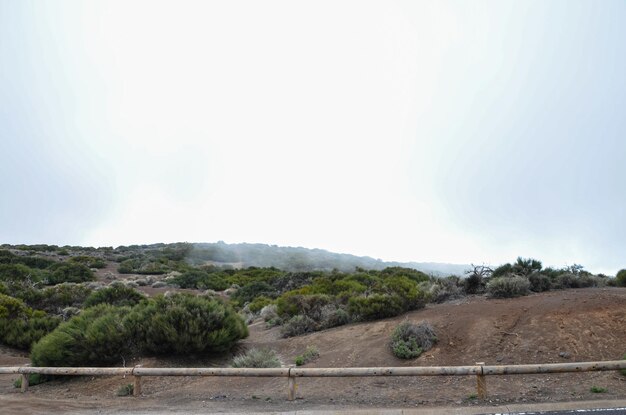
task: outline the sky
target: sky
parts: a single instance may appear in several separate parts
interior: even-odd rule
[[[387,260],[487,264],[510,262],[519,256],[536,258],[551,266],[582,264],[593,272],[613,273],[626,266],[626,24],[625,1],[542,0],[538,1],[211,1],[0,1],[0,243],[108,246],[163,242],[251,242],[324,249]]]

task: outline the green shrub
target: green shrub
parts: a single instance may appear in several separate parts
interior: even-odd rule
[[[160,354],[179,354],[221,352],[228,350],[240,339],[247,337],[248,329],[241,317],[228,305],[213,297],[195,296],[188,294],[178,293],[168,296],[160,295],[149,301],[143,302],[133,308],[129,317],[136,332],[135,336],[143,340],[142,348],[146,353]]]
[[[146,297],[133,288],[129,287],[118,281],[113,283],[109,286],[92,292],[86,299],[84,303],[84,307],[90,307],[104,303],[116,306],[133,306],[137,304]]]
[[[459,277],[455,276],[451,276],[446,278],[435,278],[432,283],[425,282],[422,284],[429,284],[424,286],[420,286],[420,288],[426,290],[429,300],[436,303],[441,303],[450,300],[462,297],[464,296],[463,284]]]
[[[0,264],[0,281],[14,282],[19,281],[27,281],[36,282],[41,280],[42,272],[32,269],[22,264]]]
[[[552,285],[551,280],[549,277],[540,273],[532,273],[528,278],[530,285],[529,287],[531,291],[536,292],[542,292],[549,291]]]
[[[182,288],[201,289],[224,290],[229,287],[227,281],[221,277],[219,273],[209,273],[203,270],[194,269],[186,271],[172,279],[171,283],[176,284]]]
[[[622,269],[616,274],[616,278],[615,279],[617,285],[622,287],[626,287],[626,269]]]
[[[82,284],[70,283],[62,283],[39,291],[36,299],[32,298],[28,303],[31,307],[47,311],[48,313],[60,314],[64,308],[71,307],[81,307],[87,298],[92,292],[90,288]]]
[[[33,386],[44,383],[44,382],[48,381],[49,377],[49,376],[36,373],[32,373],[28,375],[29,380],[28,381],[29,386]],[[21,388],[22,384],[22,378],[21,376],[15,380],[13,384],[15,388]]]
[[[91,281],[95,279],[94,273],[86,266],[82,264],[65,262],[66,263],[56,263],[49,267],[51,273],[48,278],[48,283],[52,285],[67,282],[79,283],[82,282]]]
[[[236,300],[241,306],[252,301],[256,298],[262,296],[270,298],[275,298],[277,293],[273,287],[267,283],[262,281],[254,281],[245,286],[238,289],[231,297],[231,299]]]
[[[390,347],[395,356],[402,359],[410,359],[418,357],[422,352],[430,349],[437,342],[437,338],[431,325],[427,322],[422,322],[418,324],[412,324],[406,320],[396,327],[392,335]]]
[[[602,387],[592,386],[590,389],[591,392],[594,393],[605,393],[608,391],[607,389]]]
[[[575,274],[571,273],[563,273],[558,275],[555,279],[553,284],[555,288],[560,289],[576,288],[580,288],[580,282],[578,278]]]
[[[120,386],[118,389],[116,395],[121,397],[133,395],[134,391],[134,385],[130,383]]]
[[[355,320],[373,320],[396,316],[405,311],[403,299],[399,295],[373,294],[366,297],[365,296],[355,297],[349,300],[348,308],[349,312]]]
[[[626,369],[620,369],[620,371],[621,375],[626,376]],[[622,360],[626,360],[626,354],[624,354],[624,357],[623,355]]]
[[[305,352],[301,355],[296,356],[295,361],[296,366],[301,366],[305,364],[318,358],[320,354],[319,355],[319,351],[316,346],[311,345],[306,348]]]
[[[85,255],[78,256],[72,257],[67,261],[74,263],[82,264],[90,268],[98,268],[100,269],[105,267],[106,263],[103,259]]]
[[[144,301],[133,307],[117,307],[106,304],[100,304],[86,309],[80,314],[74,317],[40,340],[33,348],[31,356],[34,365],[45,366],[73,366],[104,365],[125,360],[140,353],[159,354],[179,354],[219,352],[229,349],[238,340],[248,335],[245,324],[232,308],[213,298],[197,297],[187,294],[175,294],[168,297],[158,296],[154,299]]]
[[[319,323],[320,329],[330,328],[347,324],[351,321],[349,313],[345,309],[334,304],[329,304],[321,307],[320,318]]]
[[[105,304],[101,305],[87,309],[67,322],[63,323],[55,330],[43,338],[32,347],[31,359],[34,366],[75,366],[104,365],[123,361],[137,350],[136,339],[131,328],[124,319],[131,310],[127,307],[116,307]]]
[[[255,313],[255,314],[259,312],[266,306],[272,304],[272,300],[264,296],[260,296],[256,298],[253,301],[248,304],[248,308],[250,312]]]
[[[528,278],[520,276],[508,276],[506,277],[500,277],[491,279],[487,285],[487,292],[490,297],[497,298],[509,298],[527,295],[530,285]]]
[[[305,289],[284,293],[276,301],[277,307],[277,311],[280,316],[286,317],[298,315],[303,315],[315,321],[320,321],[322,317],[322,311],[323,307],[334,302],[331,296],[324,294],[298,294],[301,292],[306,292]]]
[[[281,367],[281,362],[275,351],[267,348],[252,348],[245,353],[237,356],[233,359],[232,366],[236,368],[264,368]]]
[[[15,298],[0,294],[0,342],[11,347],[28,350],[32,344],[40,339],[53,330],[60,322],[60,318],[48,316],[45,312],[32,309],[25,305],[23,301]]]
[[[296,315],[289,319],[281,328],[281,333],[283,337],[292,337],[301,335],[315,331],[318,329],[318,325],[315,321],[308,317],[303,315]]]

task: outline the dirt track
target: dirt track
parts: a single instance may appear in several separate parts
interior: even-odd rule
[[[515,364],[620,359],[626,351],[626,289],[606,288],[557,291],[509,300],[489,300],[483,297],[475,297],[438,305],[432,305],[404,316],[375,322],[349,325],[293,339],[280,339],[277,329],[266,330],[261,322],[251,325],[251,336],[244,342],[244,346],[268,346],[278,351],[287,365],[310,344],[317,346],[322,356],[306,367],[445,365],[466,365],[481,361],[491,364]],[[2,413],[82,412],[91,409],[112,413],[134,409],[146,411],[164,409],[198,411],[284,411],[376,406],[403,407],[480,404],[469,397],[475,393],[475,379],[471,377],[393,378],[361,378],[299,379],[298,401],[286,402],[286,379],[184,378],[149,378],[144,381],[144,397],[140,399],[115,397],[117,389],[131,380],[119,378],[78,378],[35,386],[22,396],[11,386],[13,376],[0,376],[0,404]],[[479,403],[499,405],[517,402],[540,402],[626,398],[626,378],[614,372],[574,374],[488,377],[489,400]],[[440,339],[437,346],[414,361],[401,361],[392,355],[388,347],[391,330],[405,318],[431,321]],[[171,366],[224,365],[228,360],[228,355],[215,359],[143,359],[144,366]],[[6,349],[0,349],[0,365],[15,365],[28,362],[24,356]],[[607,388],[608,393],[594,394],[589,391],[592,386]],[[29,410],[19,409],[25,403]]]

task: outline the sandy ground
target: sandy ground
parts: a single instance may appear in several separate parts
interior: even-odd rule
[[[281,339],[277,328],[267,329],[261,321],[250,326],[250,336],[240,347],[265,346],[276,349],[286,366],[309,345],[315,345],[320,350],[320,358],[305,367],[345,367],[469,365],[479,361],[488,364],[546,363],[620,359],[626,352],[626,288],[592,288],[586,289],[548,292],[510,300],[492,300],[477,296],[443,304],[431,305],[403,316],[374,322],[348,325],[292,339]],[[592,373],[520,376],[493,376],[487,378],[489,397],[482,402],[474,398],[476,377],[310,378],[298,379],[298,399],[294,402],[286,402],[287,380],[283,378],[144,378],[142,398],[115,396],[119,387],[132,381],[121,377],[89,378],[85,377],[54,381],[32,387],[23,395],[11,385],[15,375],[0,375],[0,414],[55,413],[125,413],[129,411],[156,412],[166,409],[171,413],[200,412],[260,412],[340,409],[345,408],[429,408],[440,407],[469,408],[481,405],[504,407],[508,405],[552,402],[626,399],[626,378],[615,372]],[[414,360],[404,361],[393,357],[388,345],[391,332],[404,318],[414,321],[429,320],[440,338],[436,347]],[[227,365],[230,355],[210,359],[189,357],[163,359],[147,358],[137,362],[149,367],[164,366],[190,367]],[[0,366],[27,364],[26,354],[0,347]],[[592,386],[605,388],[608,392],[596,394],[589,391]]]

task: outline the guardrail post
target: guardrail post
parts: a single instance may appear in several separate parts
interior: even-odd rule
[[[476,376],[477,382],[477,397],[480,399],[485,399],[487,395],[487,391],[486,378],[484,374],[484,370],[483,367],[485,363],[483,362],[475,362],[477,363],[475,364],[480,366],[480,373]]]
[[[288,372],[288,401],[294,401],[296,398],[296,387],[297,389],[296,379],[294,375],[293,377],[291,371],[295,366],[290,364]]]
[[[23,373],[19,376],[21,376],[21,393],[25,393],[28,390],[29,386],[29,376],[31,376],[27,373],[25,374]],[[25,366],[30,366],[30,364],[26,364]]]
[[[141,376],[134,374],[134,368],[133,370],[133,376],[134,380],[133,389],[133,397],[137,397],[141,396],[142,391],[142,387]],[[135,365],[135,369],[141,367],[141,365]]]

